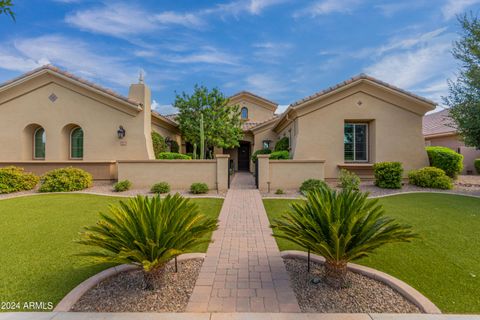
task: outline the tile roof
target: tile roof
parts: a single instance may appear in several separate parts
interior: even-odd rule
[[[153,116],[154,116],[174,126],[178,126],[178,123],[173,119],[172,119],[169,117],[170,115],[165,116],[156,111],[152,110],[151,112]]]
[[[314,94],[301,99],[291,104],[290,106],[294,107],[305,102],[309,101],[326,94],[345,86],[356,81],[361,80],[368,80],[400,92],[414,98],[433,105],[436,105],[436,103],[430,100],[417,95],[387,83],[375,78],[362,73],[333,86],[318,92]]]
[[[256,98],[264,101],[268,103],[273,105],[278,106],[278,103],[272,101],[260,96],[255,94],[248,91],[243,90],[243,91],[238,92],[228,98],[231,99],[232,99],[243,94],[250,95]]]
[[[21,75],[15,78],[0,84],[0,88],[6,86],[10,84],[37,73],[45,70],[54,72],[66,77],[72,80],[76,81],[107,94],[124,101],[137,107],[139,106],[139,102],[133,99],[126,97],[115,92],[110,89],[106,88],[94,83],[74,75],[70,73],[55,66],[49,64],[40,67],[28,72]]]
[[[449,115],[449,111],[450,110],[446,109],[441,111],[430,114],[425,115],[423,118],[423,135],[431,135],[451,133],[455,133],[457,129],[453,126],[453,122]]]
[[[278,119],[279,117],[278,115],[274,115],[274,116],[263,121],[249,121],[245,122],[242,124],[242,128],[244,131],[248,131],[254,129],[258,126],[259,126],[268,122],[271,122]]]

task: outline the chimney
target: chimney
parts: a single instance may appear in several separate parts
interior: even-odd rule
[[[129,89],[128,97],[140,103],[143,110],[141,112],[142,120],[148,159],[155,159],[151,137],[151,124],[152,120],[151,109],[151,93],[150,89],[144,82],[144,75],[142,69],[139,74],[139,79],[137,84],[132,84]]]

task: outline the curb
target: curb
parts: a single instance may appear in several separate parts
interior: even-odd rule
[[[348,263],[347,268],[351,271],[373,279],[381,282],[392,288],[401,294],[409,301],[414,304],[423,312],[429,314],[441,314],[441,310],[427,298],[418,291],[406,283],[386,273],[367,267],[352,263]],[[307,253],[305,252],[294,250],[281,251],[282,258],[296,258],[306,260],[307,258]],[[310,260],[324,265],[326,259],[319,255],[311,254],[310,256]]]
[[[417,194],[421,193],[428,194],[438,194],[455,195],[474,198],[480,198],[480,196],[478,195],[473,195],[469,194],[452,192],[442,191],[423,191],[419,190],[421,191],[413,191],[397,192],[388,194],[373,196],[369,196],[368,199],[382,198],[407,194]],[[262,196],[262,200],[303,200],[307,199],[303,196],[293,197],[288,196],[284,197],[280,196]]]
[[[87,279],[78,285],[65,296],[56,306],[53,310],[53,312],[68,312],[81,297],[89,290],[101,282],[117,274],[122,272],[134,270],[139,268],[138,266],[131,264],[123,264],[102,271],[91,277]],[[189,253],[187,254],[183,254],[177,257],[177,261],[183,261],[193,259],[204,259],[206,254],[204,253]],[[173,264],[173,261],[168,262]]]

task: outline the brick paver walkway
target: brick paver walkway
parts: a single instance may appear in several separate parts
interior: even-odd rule
[[[290,281],[278,248],[269,228],[269,222],[261,198],[259,191],[255,189],[253,177],[248,173],[237,173],[232,182],[232,187],[227,194],[219,218],[219,229],[213,233],[213,242],[209,247],[200,274],[186,310],[188,312],[301,312],[294,293],[290,286]]]

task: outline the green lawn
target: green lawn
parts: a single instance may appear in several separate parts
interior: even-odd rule
[[[89,258],[77,257],[74,254],[87,249],[73,242],[82,226],[94,224],[98,219],[98,212],[107,210],[109,204],[118,202],[121,198],[91,195],[73,194],[63,195],[43,195],[10,199],[0,201],[0,302],[14,301],[22,303],[32,301],[58,303],[68,292],[85,279],[105,268],[109,265],[94,265]],[[203,213],[212,217],[218,217],[223,199],[200,198],[191,200],[197,203]],[[209,244],[205,244],[195,251],[205,252]]]
[[[379,201],[384,205],[387,214],[413,226],[415,231],[420,234],[421,238],[411,243],[391,244],[379,250],[375,255],[355,262],[384,271],[406,282],[421,292],[435,303],[443,312],[454,313],[480,313],[480,199],[462,196],[441,194],[422,193],[420,194],[407,194],[383,198]],[[291,200],[269,200],[263,200],[270,219],[278,217],[287,210]],[[302,250],[288,241],[276,240],[281,250]]]

